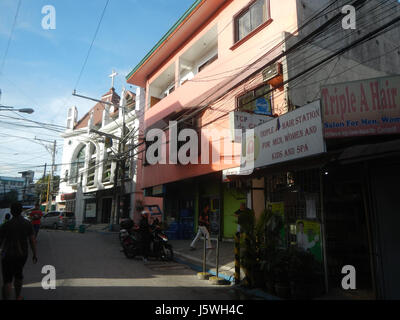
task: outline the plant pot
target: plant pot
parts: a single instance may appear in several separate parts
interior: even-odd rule
[[[286,299],[289,299],[291,296],[291,289],[289,284],[284,282],[277,282],[279,283],[275,283],[275,291],[278,297]]]

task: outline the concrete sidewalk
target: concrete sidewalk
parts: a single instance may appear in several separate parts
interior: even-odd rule
[[[190,245],[193,240],[170,240],[170,242],[173,247],[174,255],[177,261],[189,263],[195,270],[202,271],[203,267],[204,243],[203,239],[199,239],[196,245],[196,250],[190,251]],[[229,240],[219,241],[219,277],[223,278],[228,281],[234,283],[234,242]],[[206,271],[213,275],[216,275],[217,241],[212,238],[211,240],[214,248],[206,251]],[[244,276],[243,270],[241,273],[241,280]]]

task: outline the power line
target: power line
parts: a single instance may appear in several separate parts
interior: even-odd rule
[[[12,27],[8,40],[5,52],[3,56],[2,61],[0,68],[0,77],[3,72],[4,67],[6,58],[7,57],[10,46],[12,39],[12,35],[13,35],[17,20],[21,4],[21,0],[19,0],[18,3],[16,12],[14,18]]]
[[[105,6],[104,7],[100,18],[94,35],[93,37],[89,48],[85,59],[83,65],[79,74],[78,79],[75,85],[74,89],[76,90],[77,87],[80,81],[82,75],[85,68],[91,51],[96,38],[99,30],[105,13],[110,0],[106,0]]]

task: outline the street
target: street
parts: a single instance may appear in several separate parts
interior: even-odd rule
[[[144,265],[141,258],[133,259],[127,259],[120,250],[117,234],[104,234],[92,232],[78,233],[41,229],[38,236],[38,263],[33,265],[30,254],[24,270],[24,287],[22,293],[25,300],[40,299],[53,299],[57,300],[84,299],[99,300],[103,299],[118,300],[131,299],[136,300],[166,300],[241,299],[231,286],[212,286],[206,281],[198,280],[195,272],[184,265],[173,262],[162,262],[150,258],[148,264]],[[53,265],[56,270],[56,289],[43,289],[41,283],[44,276],[41,272],[44,265]]]

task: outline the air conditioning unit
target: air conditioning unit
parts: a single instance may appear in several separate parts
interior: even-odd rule
[[[265,68],[262,72],[263,77],[263,81],[266,82],[278,76],[283,74],[283,71],[282,64],[278,62],[275,63]]]

